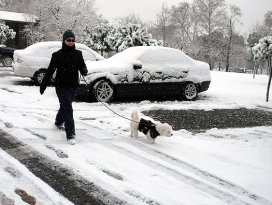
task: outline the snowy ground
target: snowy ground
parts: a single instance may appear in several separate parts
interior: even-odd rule
[[[0,128],[49,157],[71,168],[76,172],[131,204],[150,204],[150,200],[160,205],[201,204],[213,205],[228,204],[272,204],[272,127],[261,127],[230,129],[211,129],[204,133],[193,134],[185,130],[174,131],[174,136],[170,138],[159,137],[155,144],[148,144],[143,135],[137,140],[129,138],[129,121],[115,115],[100,103],[88,103],[80,102],[74,103],[74,115],[76,123],[77,145],[73,146],[66,144],[65,133],[57,130],[53,126],[54,119],[58,108],[58,102],[53,87],[48,88],[42,97],[39,93],[39,89],[35,86],[21,86],[30,79],[15,77],[8,68],[0,69]],[[248,74],[212,72],[212,83],[209,90],[201,94],[201,100],[193,102],[185,102],[177,101],[129,103],[111,104],[111,109],[128,118],[133,110],[141,111],[155,109],[225,109],[244,108],[272,110],[271,102],[265,103],[267,76],[258,76],[254,79]],[[20,197],[13,192],[17,188],[22,188],[37,199],[40,204],[70,204],[66,200],[21,165],[0,149],[0,198],[4,195],[20,204]],[[59,157],[58,152],[64,153],[68,158]]]

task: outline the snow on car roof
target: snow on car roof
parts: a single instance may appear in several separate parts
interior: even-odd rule
[[[136,59],[141,56],[144,52],[151,50],[165,49],[164,48],[166,47],[161,47],[157,46],[159,47],[151,46],[134,46],[136,47],[132,47],[128,48],[125,50],[121,52],[116,54],[110,58],[108,59],[114,59],[123,58],[123,57],[125,54],[126,58],[131,59]]]
[[[31,45],[25,49],[24,50],[20,50],[20,52],[33,53],[37,53],[35,52],[39,51],[39,55],[44,53],[45,56],[48,51],[46,50],[51,48],[53,49],[59,47],[60,50],[62,46],[62,42],[60,41],[46,41],[44,42],[39,42],[32,45]],[[101,56],[101,55],[94,51],[90,48],[83,44],[77,43],[76,44],[76,49],[88,50],[92,52],[96,57],[96,58],[101,60],[105,58]],[[48,49],[45,49],[46,48]]]
[[[153,60],[155,61],[159,59],[157,58],[161,55],[163,56],[167,55],[171,55],[173,59],[174,58],[180,59],[182,56],[182,60],[191,63],[193,59],[186,55],[183,51],[167,47],[155,46],[137,46],[135,47],[131,47],[109,58],[110,59],[115,61],[119,59],[122,59],[122,61],[136,59],[140,58],[143,54],[154,52],[152,53],[156,53],[156,58]],[[159,53],[155,51],[163,51]],[[126,57],[124,60],[124,56]]]

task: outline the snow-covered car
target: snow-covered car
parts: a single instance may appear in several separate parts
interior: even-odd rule
[[[90,96],[98,101],[109,102],[115,98],[120,96],[135,97],[142,97],[147,98],[152,97],[167,96],[189,100],[193,100],[197,98],[198,93],[208,90],[211,81],[209,65],[207,63],[195,60],[191,58],[181,51],[173,48],[149,46],[141,46],[137,47],[131,47],[103,61],[96,62],[94,61],[85,61],[88,69],[88,74],[85,79],[89,89]]]
[[[45,42],[40,42],[32,45],[22,50],[16,50],[13,57],[15,61],[11,64],[15,75],[23,77],[28,77],[32,79],[36,85],[40,85],[47,69],[49,65],[52,55],[52,53],[62,48],[62,42],[58,41],[49,41]],[[92,61],[105,60],[102,56],[85,45],[76,43],[76,49],[81,50],[85,61],[90,60],[88,61]]]

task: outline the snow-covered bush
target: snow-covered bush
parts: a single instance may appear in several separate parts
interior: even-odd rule
[[[83,43],[95,50],[100,51],[103,56],[103,52],[115,51],[117,52],[122,51],[129,47],[138,46],[162,46],[164,42],[160,41],[155,40],[157,39],[152,39],[152,35],[148,33],[147,28],[143,27],[139,24],[129,24],[125,26],[114,26],[107,24],[102,23],[93,28],[86,26],[83,32],[83,38],[82,43]]]
[[[139,24],[127,24],[129,25],[118,28],[117,32],[119,32],[119,35],[114,35],[119,37],[116,42],[113,48],[118,51],[120,51],[124,50],[129,47],[138,46],[155,46],[162,45],[162,42],[158,43],[158,41],[154,39],[152,39],[152,35],[150,33],[149,35],[146,27],[143,27]]]
[[[259,40],[259,43],[252,48],[252,50],[254,57],[255,60],[261,60],[265,59],[266,60],[271,59],[272,55],[272,36],[268,36]]]
[[[16,34],[16,33],[13,29],[9,29],[9,26],[5,25],[5,23],[4,22],[0,22],[0,44],[2,44],[6,42],[6,40],[10,39],[14,39]]]
[[[271,81],[272,75],[272,36],[268,36],[259,40],[259,43],[252,48],[253,56],[254,54],[254,59],[255,61],[262,60],[267,60],[268,62],[268,66],[270,71],[269,74],[269,79],[267,88],[266,99],[267,103],[269,99],[269,93]]]
[[[110,46],[108,43],[107,38],[109,34],[113,29],[113,26],[109,25],[110,24],[101,23],[101,24],[96,26],[96,27],[91,28],[87,26],[84,28],[83,33],[83,38],[82,43],[93,49],[101,52],[101,55],[103,55],[103,52],[107,52],[111,50]]]

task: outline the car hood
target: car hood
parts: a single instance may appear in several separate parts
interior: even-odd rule
[[[113,74],[117,74],[128,70],[133,69],[133,61],[128,61],[122,62],[110,60],[106,59],[107,60],[97,61],[86,61],[86,65],[88,70],[88,74],[97,73],[97,72],[101,73],[105,72],[109,72]]]

